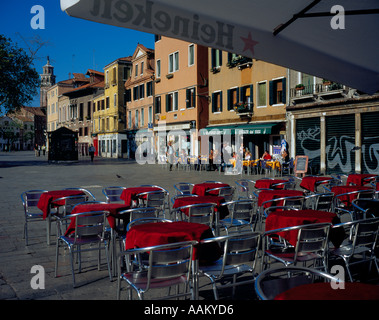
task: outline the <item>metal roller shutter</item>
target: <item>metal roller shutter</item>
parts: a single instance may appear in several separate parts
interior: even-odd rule
[[[296,155],[307,155],[309,158],[309,162],[310,172],[307,173],[315,174],[319,173],[320,169],[320,118],[316,117],[317,118],[298,119],[296,122]]]
[[[362,163],[361,167],[362,173],[379,174],[379,112],[369,112],[361,115],[362,141]]]
[[[326,117],[326,166],[328,174],[335,173],[343,173],[347,174],[355,171],[355,152],[353,149],[355,146],[355,116],[354,114]]]

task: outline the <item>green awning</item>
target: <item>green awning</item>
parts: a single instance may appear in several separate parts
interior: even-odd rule
[[[278,123],[263,123],[259,124],[251,124],[231,125],[219,126],[207,127],[200,130],[200,135],[213,135],[238,134],[271,134],[273,127]]]

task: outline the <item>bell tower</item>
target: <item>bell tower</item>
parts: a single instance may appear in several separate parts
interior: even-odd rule
[[[55,85],[56,76],[54,74],[54,68],[50,63],[49,55],[47,58],[47,62],[45,66],[43,66],[43,74],[40,74],[41,81],[40,88],[40,107],[45,109],[46,111],[47,105],[47,92],[51,86]]]

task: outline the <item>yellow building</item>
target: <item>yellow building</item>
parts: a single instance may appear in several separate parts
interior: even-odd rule
[[[243,146],[249,150],[254,158],[259,158],[266,149],[272,154],[279,154],[281,141],[285,137],[286,105],[287,98],[286,85],[287,69],[279,66],[214,49],[209,49],[209,60],[210,64],[209,75],[209,93],[211,100],[209,107],[209,123],[206,129],[201,130],[200,135],[207,135],[218,134],[222,136],[231,135],[231,146],[234,151],[238,151],[240,147],[235,139],[236,130],[242,130],[243,134]]]
[[[117,158],[126,156],[127,148],[127,137],[125,132],[126,126],[125,101],[125,89],[124,85],[126,80],[130,77],[131,65],[131,57],[125,57],[116,60],[104,67],[105,83],[104,90],[104,94],[99,96],[94,99],[95,108],[93,126],[94,144],[97,144],[98,156]]]

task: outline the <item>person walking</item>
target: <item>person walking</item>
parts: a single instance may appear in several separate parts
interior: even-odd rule
[[[91,144],[88,150],[91,158],[91,162],[93,162],[94,159],[95,147]]]

